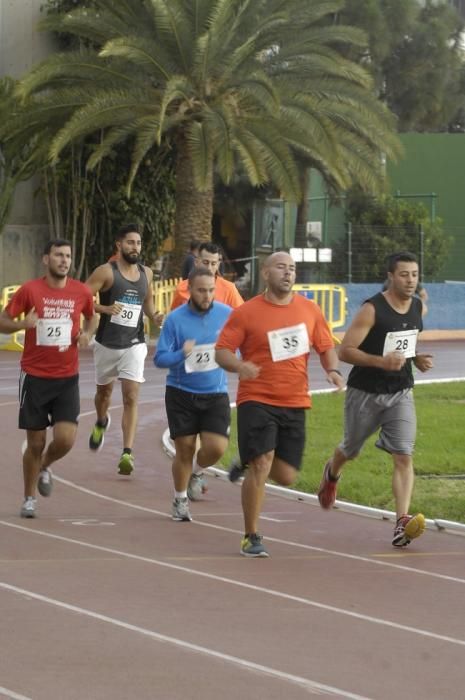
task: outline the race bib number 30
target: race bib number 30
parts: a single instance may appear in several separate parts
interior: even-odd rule
[[[37,345],[46,346],[66,347],[71,345],[71,339],[72,319],[60,318],[58,319],[39,319],[36,324],[36,331]]]
[[[117,314],[111,316],[111,322],[122,326],[135,328],[138,324],[142,308],[142,305],[134,304],[123,304],[121,311]]]
[[[185,367],[186,373],[199,372],[205,372],[214,370],[218,368],[218,365],[215,360],[215,348],[214,344],[205,344],[201,345],[195,345],[190,355],[185,359]]]
[[[417,328],[413,330],[399,331],[391,332],[386,335],[383,351],[384,356],[392,352],[401,352],[406,358],[410,358],[416,356],[416,345],[419,332]]]
[[[306,325],[302,323],[295,326],[274,330],[267,333],[270,350],[273,361],[276,362],[294,358],[309,352],[309,339]]]

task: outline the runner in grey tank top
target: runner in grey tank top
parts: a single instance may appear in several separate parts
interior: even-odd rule
[[[153,274],[151,269],[140,263],[141,238],[137,225],[131,224],[121,228],[116,237],[118,259],[97,267],[87,281],[94,294],[99,294],[99,302],[95,307],[97,312],[101,314],[94,350],[97,389],[95,399],[97,419],[89,439],[89,446],[92,451],[98,451],[103,447],[105,433],[109,428],[111,420],[109,410],[114,381],[120,379],[123,399],[122,429],[123,435],[123,450],[118,465],[118,474],[130,475],[134,468],[134,458],[132,452],[137,426],[137,404],[140,384],[144,381],[144,364],[148,349],[145,343],[143,313],[159,325],[163,316],[155,311],[152,289]]]

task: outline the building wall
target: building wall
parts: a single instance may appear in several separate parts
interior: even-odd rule
[[[35,178],[18,186],[9,220],[0,236],[0,287],[20,283],[31,277],[39,275],[42,269],[38,252],[42,250],[44,242],[48,237],[47,215],[44,203],[40,196],[38,179]],[[45,57],[52,47],[50,37],[43,33],[37,31],[37,24],[41,16],[40,9],[43,0],[0,0],[0,76],[8,75],[18,79],[34,65]]]

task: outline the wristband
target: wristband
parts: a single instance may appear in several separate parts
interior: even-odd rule
[[[327,374],[331,373],[332,372],[336,373],[340,376],[342,376],[342,373],[337,369],[329,369],[331,370],[327,370]]]

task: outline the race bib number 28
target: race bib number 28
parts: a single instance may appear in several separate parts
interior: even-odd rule
[[[410,358],[416,356],[416,346],[418,334],[419,332],[417,328],[413,330],[397,331],[387,333],[385,340],[383,351],[383,356],[395,351],[402,353],[406,358]]]

